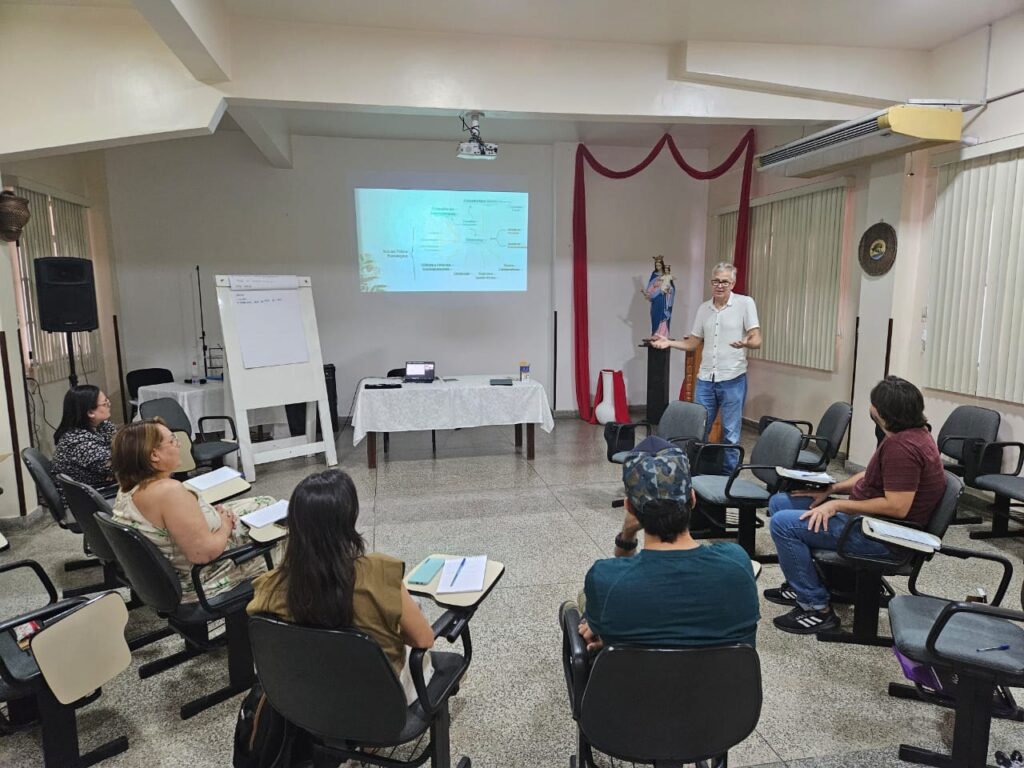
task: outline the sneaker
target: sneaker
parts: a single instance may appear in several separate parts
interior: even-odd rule
[[[813,634],[838,629],[841,623],[831,606],[827,611],[806,610],[798,606],[788,613],[774,619],[773,622],[778,629],[791,633],[804,635]]]
[[[791,587],[787,582],[783,582],[781,586],[777,588],[771,588],[763,590],[763,596],[770,602],[781,605],[797,606],[797,596]]]

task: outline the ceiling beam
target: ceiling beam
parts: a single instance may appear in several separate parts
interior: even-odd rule
[[[207,84],[218,83],[230,80],[230,46],[229,19],[221,0],[133,0],[135,6],[152,28],[196,79]]]
[[[927,51],[889,50],[836,46],[688,41],[673,46],[670,57],[670,77],[676,80],[845,104],[855,104],[876,109],[913,98],[930,98],[930,59]]]
[[[280,109],[251,107],[231,104],[228,109],[230,115],[274,168],[289,169],[293,168],[289,126],[285,111]]]

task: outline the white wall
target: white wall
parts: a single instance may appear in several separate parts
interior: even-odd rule
[[[311,275],[324,359],[338,368],[340,416],[347,415],[359,378],[382,374],[409,359],[435,359],[440,375],[515,372],[521,359],[530,361],[533,376],[552,392],[551,252],[552,234],[552,147],[504,145],[497,161],[478,163],[456,160],[451,143],[293,137],[294,170],[271,169],[242,133],[223,132],[208,138],[181,140],[107,151],[107,171],[120,295],[124,316],[122,333],[127,369],[160,365],[182,376],[191,362],[197,334],[194,289],[194,266],[201,265],[208,340],[221,340],[212,275],[254,272]],[[528,292],[360,294],[352,190],[376,173],[420,174],[427,187],[432,179],[470,178],[487,189],[493,177],[513,176],[523,180],[530,194]]]
[[[591,386],[593,394],[601,368],[623,369],[630,405],[646,404],[647,351],[637,343],[651,334],[649,304],[639,291],[646,286],[653,264],[652,257],[661,254],[672,269],[677,289],[671,329],[674,338],[687,334],[702,296],[707,195],[707,182],[689,178],[665,150],[646,170],[626,180],[607,179],[588,168],[586,172]],[[647,155],[650,148],[590,147],[598,161],[615,170],[631,168]],[[683,376],[683,356],[676,353],[671,364],[670,399],[677,398]],[[707,150],[681,149],[683,155],[694,167],[707,167]],[[574,409],[576,404],[569,379],[560,377],[568,386],[565,402],[559,394],[559,409]],[[558,212],[571,229],[572,210],[571,206]],[[571,323],[561,324],[560,333],[571,334]],[[558,257],[571,259],[571,251]]]
[[[35,486],[15,450],[15,441],[20,451],[30,444],[30,436],[23,380],[20,375],[21,371],[17,318],[12,263],[16,256],[15,245],[0,241],[0,329],[4,334],[7,358],[9,362],[13,397],[8,400],[0,367],[0,457],[11,454],[5,458],[0,458],[0,485],[3,489],[0,499],[0,518],[16,518],[37,508]],[[25,509],[20,506],[17,483],[19,475],[23,484]],[[10,424],[10,415],[13,411],[17,436],[16,442]]]

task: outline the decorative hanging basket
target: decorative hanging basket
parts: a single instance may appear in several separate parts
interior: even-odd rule
[[[0,239],[10,242],[16,241],[20,238],[23,228],[30,218],[30,214],[27,199],[18,196],[10,190],[3,190],[0,194]]]

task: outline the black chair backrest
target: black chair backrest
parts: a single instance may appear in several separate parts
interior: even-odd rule
[[[22,459],[52,516],[59,524],[64,525],[67,519],[67,510],[58,490],[50,460],[36,448],[29,447],[22,450]]]
[[[367,635],[354,629],[325,629],[295,625],[267,615],[250,617],[249,633],[257,674],[269,701],[284,718],[301,728],[325,738],[380,745],[397,744],[406,721],[407,706],[404,693],[392,667],[378,644]]]
[[[1001,419],[1000,414],[994,410],[977,406],[963,405],[954,409],[943,424],[936,439],[942,453],[958,461],[963,461],[964,440],[951,440],[944,443],[945,439],[953,436],[980,439],[987,443],[996,441]]]
[[[129,371],[126,375],[126,384],[130,399],[138,398],[138,387],[164,383],[170,383],[174,381],[174,376],[170,370],[162,368],[146,368]]]
[[[403,365],[403,367],[390,369],[387,374],[387,378],[396,377],[400,377],[404,378],[406,369]]]
[[[134,592],[146,605],[161,613],[172,613],[181,602],[182,590],[178,575],[171,564],[156,546],[135,529],[116,520],[106,512],[96,512],[95,518]]]
[[[758,723],[763,700],[759,658],[756,650],[746,644],[705,648],[651,649],[612,646],[602,651],[594,661],[583,697],[578,723],[585,737],[598,749],[614,757],[639,762],[667,761],[691,763],[724,753],[750,735]]]
[[[852,418],[852,406],[845,402],[834,402],[824,413],[815,432],[829,441],[828,448],[824,455],[829,462],[835,458]]]
[[[707,409],[699,403],[684,401],[675,401],[668,404],[658,424],[657,435],[667,440],[674,439],[690,439],[703,440],[705,432],[707,419]]]
[[[589,674],[590,658],[584,641],[578,630],[581,619],[581,614],[575,602],[565,602],[560,608],[559,614],[563,643],[562,649],[563,669],[565,675],[572,715],[575,720],[579,717],[582,698]]]
[[[945,491],[930,519],[925,530],[941,539],[956,516],[957,506],[964,489],[963,480],[949,471],[945,471],[946,486]]]
[[[751,452],[748,463],[757,465],[780,466],[792,469],[796,463],[802,443],[802,433],[796,426],[782,421],[776,421],[769,424],[758,438]],[[751,471],[772,490],[776,490],[779,484],[779,477],[774,470],[757,469]]]
[[[96,512],[101,511],[111,514],[110,505],[91,487],[73,480],[65,474],[58,474],[57,479],[61,486],[70,511],[82,532],[92,554],[100,560],[107,563],[116,561],[116,556],[114,552],[95,519]]]
[[[141,403],[139,409],[143,419],[162,418],[172,432],[181,431],[192,437],[193,433],[191,423],[178,401],[172,398],[159,398]]]

